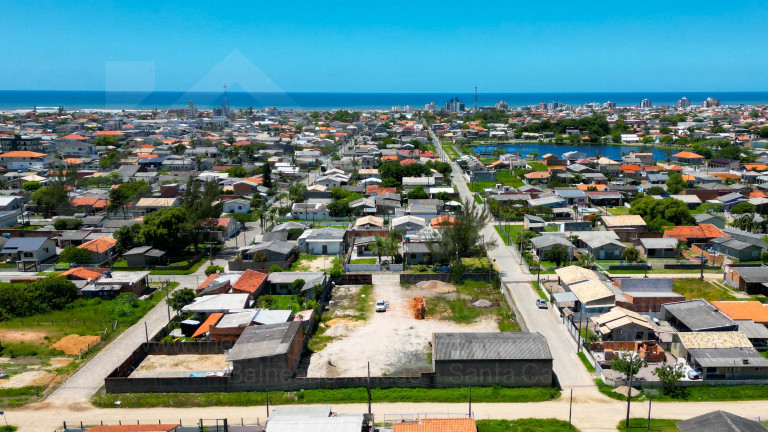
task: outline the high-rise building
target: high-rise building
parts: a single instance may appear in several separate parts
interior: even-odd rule
[[[547,104],[547,110],[552,111],[553,111],[559,108],[560,107],[560,103],[555,101],[553,101]]]
[[[186,112],[186,117],[192,119],[197,118],[197,109],[194,105],[193,101],[190,101],[188,106],[187,106],[185,110]]]
[[[507,103],[505,101],[501,100],[502,101],[498,102],[495,106],[497,110],[507,110],[509,107]]]
[[[677,101],[677,105],[676,103],[677,108],[689,108],[691,104],[687,97],[682,97],[681,99]]]
[[[436,111],[436,104],[433,102],[428,103],[430,104],[426,104],[424,109],[429,112],[433,112]]]
[[[706,108],[718,107],[722,104],[721,103],[718,99],[712,97],[708,97],[702,104],[702,106]]]
[[[231,113],[228,103],[227,85],[225,83],[224,88],[224,103],[219,107],[215,107],[213,110],[214,116],[222,117],[229,117]]]
[[[465,103],[457,97],[451,99],[447,102],[446,103],[445,109],[448,111],[453,112],[463,112],[465,109]]]
[[[538,106],[538,109],[542,111],[545,111],[547,108],[547,104],[543,102],[540,102]]]
[[[643,99],[640,104],[640,108],[650,108],[653,106],[652,101],[646,98],[647,99]]]
[[[607,102],[603,104],[604,107],[610,109],[615,109],[617,104],[611,101],[607,101]]]

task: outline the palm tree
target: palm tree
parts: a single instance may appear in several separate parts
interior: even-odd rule
[[[395,257],[399,252],[399,243],[398,239],[394,236],[390,236],[386,238],[386,247],[388,255],[392,257],[392,261],[394,264]]]
[[[678,241],[675,248],[676,254],[676,258],[680,258],[682,255],[682,254],[686,247],[686,244],[687,243]]]
[[[623,251],[621,255],[622,259],[623,259],[630,262],[635,262],[639,259],[640,255],[640,254],[639,250],[634,247],[629,247]]]
[[[265,230],[265,212],[262,208],[258,208],[254,210],[254,213],[258,218],[261,228],[263,234]]]
[[[381,262],[381,256],[386,250],[387,246],[386,241],[380,236],[376,235],[374,242],[368,244],[368,249],[373,253],[377,255],[379,265]]]

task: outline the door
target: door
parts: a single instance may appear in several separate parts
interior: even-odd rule
[[[328,246],[326,245],[322,245],[322,254],[324,255],[328,253]]]

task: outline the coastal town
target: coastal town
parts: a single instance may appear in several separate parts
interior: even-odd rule
[[[306,110],[228,106],[226,92],[221,107],[140,110],[69,109],[65,106],[0,111],[0,404],[5,420],[22,431],[299,431],[486,432],[502,430],[628,430],[629,424],[669,431],[768,430],[768,309],[768,105],[725,105],[712,96],[698,102],[682,96],[674,106],[658,106],[646,98],[628,107],[608,101],[569,105],[553,101],[527,106],[483,106],[456,98],[382,110]]]

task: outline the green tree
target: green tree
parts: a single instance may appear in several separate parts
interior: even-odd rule
[[[268,162],[265,162],[263,165],[262,174],[262,178],[264,187],[269,188],[273,187],[272,186],[272,169]]]
[[[554,244],[547,254],[549,260],[555,263],[557,267],[561,267],[565,263],[568,261],[569,250],[565,245],[559,244]]]
[[[241,166],[235,166],[225,170],[229,175],[231,177],[239,178],[243,178],[247,176],[248,174],[246,170]]]
[[[632,381],[635,375],[639,372],[641,368],[647,365],[644,359],[640,357],[635,353],[631,352],[617,352],[610,364],[611,369],[623,374],[628,384],[627,402],[626,427],[629,427],[629,419],[632,389]]]
[[[307,186],[302,183],[298,183],[292,187],[289,191],[289,199],[295,203],[300,203],[305,201],[305,197],[307,192]]]
[[[746,201],[737,204],[731,208],[731,214],[739,214],[756,213],[756,206]]]
[[[425,199],[429,198],[429,196],[422,186],[418,186],[412,190],[407,194],[407,198],[410,199]]]
[[[30,193],[32,193],[43,187],[42,183],[41,183],[37,181],[31,181],[29,182],[25,182],[22,184],[22,188],[25,192]]]
[[[664,364],[654,369],[653,374],[657,376],[662,383],[665,394],[677,397],[681,395],[683,389],[677,385],[684,376],[684,365],[677,363],[673,365]]]
[[[131,292],[120,293],[110,304],[109,307],[112,317],[116,318],[132,316],[136,313],[136,309],[139,305],[137,296]]]
[[[100,168],[105,169],[113,169],[118,167],[120,159],[121,158],[119,153],[115,151],[110,151],[99,160],[99,164]],[[101,137],[104,138],[113,138],[111,137]]]
[[[275,273],[282,272],[283,270],[283,268],[276,264],[273,264],[269,269],[269,273]]]
[[[297,279],[292,282],[292,288],[294,293],[301,293],[301,291],[306,283],[304,279]]]
[[[645,190],[645,194],[653,196],[656,195],[662,195],[666,193],[666,192],[663,187],[657,186],[653,186]]]
[[[120,143],[118,139],[114,137],[110,136],[100,136],[93,140],[94,146],[99,147],[119,147]]]
[[[676,194],[686,189],[688,186],[687,182],[683,180],[681,173],[671,173],[666,183],[668,190],[670,194]]]
[[[119,209],[122,209],[124,217],[126,217],[126,205],[142,197],[151,195],[153,189],[146,181],[142,180],[140,181],[131,181],[122,184],[116,188],[110,190],[109,197],[109,204],[107,208],[110,211],[115,212]]]
[[[190,241],[186,235],[187,211],[179,206],[159,210],[145,217],[144,222],[141,227],[139,234],[149,246],[175,253],[179,252],[186,248]]]
[[[461,258],[482,254],[485,250],[495,248],[496,242],[492,239],[482,239],[481,234],[484,227],[490,222],[491,218],[489,211],[485,208],[479,207],[474,200],[464,200],[461,206],[454,216],[454,223],[442,229],[438,241],[428,243],[430,254],[434,257],[442,257],[444,261],[457,261]]]
[[[81,219],[71,218],[59,218],[54,223],[54,228],[57,230],[76,230],[80,229],[83,225],[83,221]]]
[[[378,235],[376,235],[373,242],[368,244],[368,249],[373,253],[377,255],[378,259],[378,263],[381,263],[381,256],[386,253],[387,248],[387,244],[385,239]]]
[[[184,288],[174,292],[167,301],[168,305],[173,309],[178,312],[185,306],[193,302],[197,296],[194,290],[190,288]]]
[[[190,178],[187,184],[187,189],[182,200],[181,207],[184,211],[186,216],[186,222],[183,226],[182,229],[188,236],[195,250],[199,251],[199,244],[207,239],[211,231],[215,230],[218,219],[222,212],[223,204],[219,199],[221,192],[217,182],[213,181],[206,182],[201,193],[200,188],[200,182]]]
[[[92,253],[87,249],[83,248],[79,248],[72,245],[68,245],[59,255],[59,262],[69,263],[82,264],[90,262],[92,258]]]
[[[144,240],[140,233],[142,225],[140,224],[135,224],[121,227],[112,233],[116,241],[115,251],[116,255],[122,254],[135,247],[144,245]]]
[[[41,307],[41,311],[52,310],[62,310],[77,298],[77,287],[70,281],[62,276],[48,276],[31,283],[25,290],[30,300],[36,303]]]
[[[37,207],[39,211],[49,216],[54,213],[61,214],[69,213],[70,205],[67,191],[63,184],[55,183],[41,188],[32,193],[31,200]]]
[[[640,257],[640,253],[638,249],[634,247],[629,247],[623,250],[621,255],[622,259],[633,263],[638,261]]]

